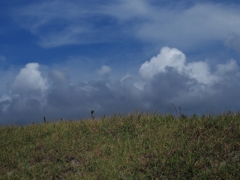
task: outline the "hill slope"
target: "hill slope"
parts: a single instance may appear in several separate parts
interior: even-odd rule
[[[178,178],[185,179],[240,179],[240,113],[232,114],[228,114],[211,117],[195,117],[182,119],[167,115],[166,116],[143,114],[132,114],[128,116],[123,116],[117,115],[111,118],[106,118],[98,120],[70,121],[64,121],[25,126],[12,126],[0,127],[0,147],[1,151],[0,160],[0,179],[80,179],[174,179]]]

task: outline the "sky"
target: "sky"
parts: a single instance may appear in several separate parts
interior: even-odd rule
[[[40,123],[45,115],[47,121],[57,121],[61,119],[78,120],[91,117],[90,111],[95,110],[95,117],[112,116],[117,113],[126,114],[137,112],[156,112],[160,114],[175,113],[172,103],[176,106],[177,110],[187,115],[213,113],[223,113],[229,111],[239,111],[240,107],[240,2],[231,0],[181,0],[177,1],[169,0],[58,0],[21,0],[23,1],[13,0],[6,1],[0,0],[0,125]]]

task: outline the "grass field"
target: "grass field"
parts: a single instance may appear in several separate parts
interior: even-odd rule
[[[0,179],[90,179],[175,179],[240,179],[240,113],[227,113],[223,115],[179,118],[176,118],[171,115],[143,114],[136,113],[126,116],[117,115],[113,117],[93,120],[49,122],[24,126],[6,126],[0,127]]]

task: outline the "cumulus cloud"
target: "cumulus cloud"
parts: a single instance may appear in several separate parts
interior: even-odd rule
[[[151,58],[151,60],[146,62],[142,64],[139,70],[140,74],[145,78],[151,78],[155,75],[161,72],[166,72],[166,68],[169,67],[171,67],[175,69],[180,73],[182,72],[183,67],[185,63],[185,56],[182,52],[175,48],[171,49],[167,47],[164,47],[156,57]]]
[[[21,90],[25,91],[30,90],[41,90],[43,91],[47,89],[48,87],[46,79],[43,78],[40,71],[39,70],[39,64],[37,63],[28,63],[20,72],[16,77],[12,85],[12,89],[17,91]]]
[[[208,66],[207,62],[199,61],[201,62],[197,62],[189,63],[185,66],[184,71],[185,69],[185,74],[192,79],[195,79],[198,83],[207,84],[213,84],[216,80],[217,82],[218,78],[214,76],[216,75],[211,74],[211,71],[209,65]]]
[[[65,45],[88,44],[103,42],[114,42],[114,51],[108,50],[109,44],[102,47],[108,51],[106,59],[99,57],[98,62],[106,64],[109,59],[116,61],[121,60],[121,67],[118,63],[111,67],[104,65],[100,67],[96,61],[87,58],[84,60],[77,57],[71,57],[65,62],[59,62],[49,65],[43,72],[42,65],[35,63],[28,63],[24,68],[8,67],[4,64],[7,60],[5,56],[0,56],[0,123],[16,122],[25,123],[32,121],[41,121],[43,116],[54,119],[65,118],[76,118],[89,117],[91,109],[94,109],[97,116],[108,115],[115,112],[127,113],[137,109],[150,110],[157,108],[163,112],[172,112],[171,102],[181,106],[184,111],[198,113],[200,109],[219,108],[223,107],[228,110],[237,106],[236,100],[239,96],[240,81],[240,72],[237,58],[233,59],[222,57],[219,61],[215,55],[214,59],[205,60],[209,52],[215,53],[223,41],[226,47],[239,53],[240,16],[239,3],[234,5],[211,2],[206,3],[198,1],[165,2],[144,0],[125,0],[109,1],[105,0],[98,2],[94,0],[84,1],[69,1],[65,0],[51,1],[44,0],[15,6],[10,8],[13,19],[38,40],[38,44],[44,48],[54,48]],[[102,50],[95,52],[95,56],[105,56]],[[78,55],[85,55],[90,51],[81,50]],[[121,54],[124,51],[131,54]],[[50,50],[53,54],[57,51]],[[197,61],[193,56],[198,57]]]
[[[0,124],[6,124],[13,123],[24,124],[33,122],[41,122],[45,115],[48,120],[71,119],[91,118],[90,114],[90,110],[94,109],[97,117],[113,115],[115,113],[129,113],[137,110],[152,111],[157,110],[162,113],[174,113],[171,103],[181,107],[183,113],[209,113],[227,110],[235,110],[239,107],[236,98],[239,97],[240,82],[240,70],[237,62],[233,59],[220,64],[217,64],[211,69],[207,61],[188,62],[184,53],[176,48],[163,47],[159,53],[148,61],[139,66],[139,74],[127,73],[117,80],[110,77],[99,79],[91,79],[84,82],[82,78],[77,82],[72,83],[69,71],[58,68],[53,68],[49,67],[49,72],[47,78],[43,78],[41,65],[37,63],[29,63],[23,68],[19,72],[9,86],[8,92],[0,96]],[[102,66],[102,75],[110,71]]]
[[[151,60],[146,62],[142,64],[139,70],[139,72],[143,78],[147,78],[149,79],[156,75],[160,73],[166,73],[169,69],[170,68],[174,69],[180,75],[186,76],[191,79],[195,80],[199,83],[206,84],[204,85],[211,84],[212,84],[218,81],[219,77],[218,77],[214,74],[211,73],[211,69],[206,61],[193,62],[189,63],[186,62],[186,56],[182,52],[175,48],[164,47],[156,57],[151,58]],[[225,65],[220,65],[218,66],[219,70],[225,68],[226,67],[228,68],[224,70],[226,71],[231,71],[234,64],[236,65],[236,63],[233,59],[232,65],[227,64]]]

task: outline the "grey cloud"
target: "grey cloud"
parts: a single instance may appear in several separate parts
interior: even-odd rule
[[[147,73],[151,73],[152,78],[145,84],[144,94],[146,98],[144,102],[148,102],[148,107],[154,108],[154,106],[159,107],[164,111],[169,110],[170,107],[165,105],[172,103],[179,105],[184,109],[186,113],[217,112],[221,112],[227,109],[235,110],[238,108],[236,98],[240,96],[238,92],[239,86],[240,74],[239,67],[235,60],[230,60],[223,64],[217,64],[215,70],[211,69],[206,62],[201,62],[184,63],[185,56],[179,51],[169,49],[169,53],[163,53],[162,50],[160,55],[154,57],[149,61],[145,62],[140,68],[140,75],[144,70]],[[194,72],[188,71],[188,67],[193,67]],[[173,54],[180,54],[184,56],[178,57]],[[207,83],[203,82],[206,78],[208,79]],[[157,72],[153,70],[157,68]],[[166,51],[166,48],[161,49]],[[183,62],[178,64],[177,62]],[[182,71],[178,70],[182,68]]]
[[[40,99],[35,97],[23,96],[15,98],[11,101],[3,101],[0,103],[2,107],[8,102],[8,108],[6,112],[1,111],[1,124],[8,123],[20,123],[24,124],[33,122],[42,122],[43,116],[45,116],[49,119],[58,120],[61,118],[68,119],[90,118],[90,110],[94,109],[97,117],[103,116],[104,114],[108,116],[117,113],[129,113],[138,110],[153,111],[156,109],[162,113],[174,113],[171,103],[182,107],[183,113],[200,113],[208,111],[210,107],[217,110],[223,107],[225,111],[227,107],[233,109],[237,105],[236,98],[238,96],[237,87],[239,90],[239,85],[230,84],[230,86],[224,86],[224,84],[217,84],[209,90],[201,89],[196,81],[189,86],[189,79],[170,69],[167,74],[158,74],[146,84],[144,90],[140,90],[133,86],[134,81],[130,80],[127,82],[121,83],[118,81],[112,82],[102,81],[98,81],[86,83],[81,83],[63,88],[50,88],[47,92],[45,105],[43,104],[44,98]],[[240,81],[240,78],[235,80],[236,81]]]
[[[167,68],[167,72],[163,73],[160,73],[154,76],[154,78],[149,81],[146,86],[146,97],[145,101],[149,101],[152,105],[151,109],[152,108],[156,107],[163,112],[168,112],[173,110],[171,104],[172,103],[176,105],[177,106],[184,106],[190,102],[188,101],[192,101],[192,97],[193,98],[195,99],[199,97],[199,94],[203,93],[204,91],[201,92],[199,83],[195,80],[190,79],[189,77],[184,75],[177,72],[172,68]]]
[[[169,68],[168,72],[155,75],[153,79],[148,82],[145,86],[145,90],[143,94],[144,100],[142,101],[149,105],[149,109],[153,109],[157,108],[161,112],[165,113],[167,112],[174,113],[174,108],[169,104],[173,103],[176,107],[181,106],[182,112],[187,114],[202,113],[220,113],[229,110],[235,111],[240,109],[238,102],[239,94],[238,90],[240,86],[239,83],[240,79],[239,72],[237,76],[233,74],[225,75],[225,79],[211,86],[204,85],[200,84],[196,81],[191,79],[188,77],[178,73],[171,68]],[[231,78],[231,81],[227,80]]]
[[[9,95],[12,99],[0,101],[0,104],[2,108],[0,112],[1,124],[12,123],[18,123],[22,124],[31,123],[32,121],[41,122],[44,115],[49,119],[53,119],[68,118],[75,119],[86,118],[90,118],[90,110],[94,109],[97,117],[100,117],[104,115],[112,115],[116,112],[123,113],[131,112],[135,107],[139,106],[139,98],[141,97],[138,89],[134,87],[132,82],[128,82],[124,83],[117,80],[115,81],[108,80],[104,81],[98,81],[80,82],[74,85],[66,84],[60,87],[54,83],[44,92],[43,96],[41,92],[34,91],[22,93],[14,96]],[[4,111],[3,106],[8,105],[7,110]]]

